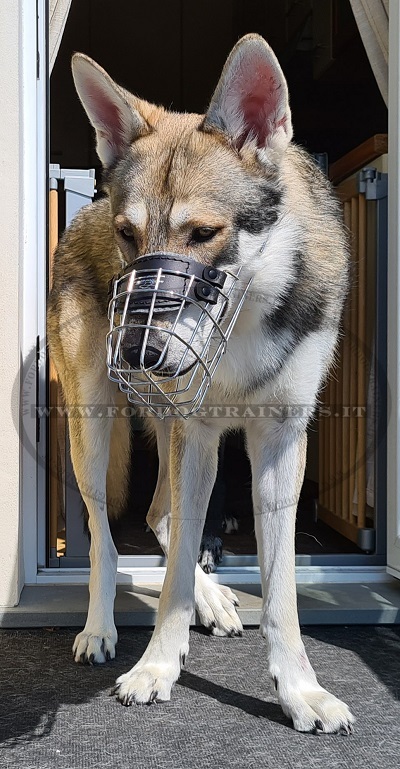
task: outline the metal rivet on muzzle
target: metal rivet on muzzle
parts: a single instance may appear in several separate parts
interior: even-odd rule
[[[218,299],[218,290],[213,288],[208,284],[197,284],[195,287],[195,291],[196,297],[200,300],[206,300],[213,303],[216,303]]]
[[[215,285],[222,288],[225,282],[226,278],[226,273],[222,271],[212,267],[206,267],[203,271],[203,276],[206,281],[211,281]]]
[[[109,378],[116,382],[132,403],[143,406],[158,417],[177,414],[186,417],[198,411],[222,356],[251,282],[251,276],[243,280],[240,267],[236,273],[207,266],[181,254],[154,253],[140,257],[111,281],[109,309],[110,330],[107,336],[107,364]],[[240,286],[240,290],[234,292],[235,286]]]

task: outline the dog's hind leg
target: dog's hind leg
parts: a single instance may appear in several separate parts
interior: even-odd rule
[[[157,482],[151,505],[147,513],[146,522],[152,530],[157,538],[160,545],[166,555],[168,555],[168,551],[170,531],[170,517],[171,501],[169,471],[169,460],[171,427],[169,423],[165,421],[159,424],[154,424],[154,420],[151,421],[156,434],[159,465]]]
[[[223,523],[226,495],[226,487],[224,475],[224,437],[220,442],[218,457],[218,468],[216,481],[213,490],[208,507],[198,560],[200,566],[205,573],[208,574],[215,571],[222,559],[222,549]]]
[[[307,441],[305,427],[301,419],[289,417],[279,422],[268,420],[248,420],[247,441],[253,476],[253,498],[258,554],[262,578],[263,596],[263,613],[261,623],[261,632],[267,642],[269,673],[274,682],[283,711],[293,720],[294,728],[300,731],[351,732],[353,718],[347,706],[320,686],[308,658],[301,638],[297,610],[295,572],[295,520],[298,499],[304,474]]]
[[[243,627],[236,610],[238,599],[231,589],[215,582],[196,563],[195,572],[195,604],[201,623],[211,630],[212,634],[218,636],[241,635]],[[171,508],[169,470],[170,440],[171,427],[165,422],[155,424],[159,459],[159,468],[157,484],[152,503],[147,516],[147,522],[152,529],[166,555],[168,554],[170,533],[170,512]]]
[[[111,407],[115,411],[115,416],[112,422],[109,465],[108,465],[106,489],[107,491],[107,511],[109,519],[113,519],[118,518],[123,511],[127,502],[129,487],[129,470],[131,459],[131,436],[130,421],[129,417],[123,415],[121,408],[123,409],[127,402],[125,394],[117,391],[115,395],[115,406]]]

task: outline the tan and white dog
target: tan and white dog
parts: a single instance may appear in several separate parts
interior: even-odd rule
[[[109,280],[143,254],[164,251],[178,253],[221,269],[242,267],[254,281],[198,417],[164,420],[148,419],[149,429],[156,433],[160,463],[158,484],[147,519],[169,559],[154,634],[142,658],[116,682],[116,696],[125,704],[168,700],[188,652],[189,626],[195,604],[201,620],[216,635],[242,634],[233,591],[212,582],[196,563],[207,507],[215,479],[220,435],[229,429],[244,428],[252,469],[255,522],[263,595],[261,630],[267,644],[266,663],[283,709],[299,731],[351,732],[353,718],[347,706],[319,685],[301,640],[296,603],[294,538],[296,509],[306,461],[306,427],[333,356],[348,279],[347,245],[339,210],[326,181],[307,154],[292,143],[292,127],[286,82],[274,53],[262,38],[250,34],[238,42],[227,61],[206,115],[172,113],[141,100],[117,85],[96,63],[81,53],[73,57],[73,73],[78,94],[96,132],[98,153],[104,167],[107,197],[81,210],[62,238],[56,254],[48,317],[50,351],[60,376],[67,405],[84,404],[119,405],[125,398],[107,377],[105,353]],[[117,637],[113,616],[117,554],[109,529],[107,508],[118,511],[125,499],[129,466],[129,419],[104,417],[85,419],[72,412],[69,421],[73,467],[89,514],[91,571],[89,608],[86,626],[73,643],[75,660],[101,663],[114,656]],[[272,405],[267,417],[262,408]]]

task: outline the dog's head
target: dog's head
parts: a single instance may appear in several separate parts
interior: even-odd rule
[[[148,253],[166,252],[184,255],[207,266],[236,269],[241,265],[253,270],[256,258],[279,215],[281,199],[279,167],[292,137],[292,129],[286,82],[276,57],[265,41],[257,35],[247,35],[235,45],[226,63],[206,115],[173,113],[137,98],[116,84],[102,68],[84,54],[75,54],[72,61],[73,74],[78,95],[96,132],[98,154],[105,169],[105,184],[109,194],[116,242],[125,262],[134,266],[136,258]],[[190,338],[197,312],[191,307],[181,316],[179,333],[183,339]],[[171,367],[181,354],[180,343],[176,340],[169,348],[165,365]],[[123,344],[126,348],[138,348],[134,320]],[[199,338],[200,345],[208,333],[207,318]],[[168,323],[168,312],[158,320],[160,329]],[[157,332],[153,330],[150,346],[157,348]]]

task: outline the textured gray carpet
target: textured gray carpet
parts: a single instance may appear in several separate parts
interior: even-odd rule
[[[0,769],[116,769],[120,767],[136,769],[193,769],[209,767],[236,769],[340,769],[374,767],[396,769],[400,764],[400,629],[391,627],[357,627],[308,628],[303,631],[306,648],[322,683],[347,702],[358,719],[354,736],[303,735],[295,732],[279,708],[265,672],[265,648],[257,630],[246,629],[243,639],[215,639],[195,630],[191,634],[191,648],[185,671],[175,688],[172,702],[150,706],[125,708],[108,694],[115,677],[132,666],[144,649],[150,635],[149,631],[130,628],[120,631],[117,660],[103,667],[81,667],[72,662],[71,649],[74,633],[72,629],[0,631],[1,651],[0,688]]]

